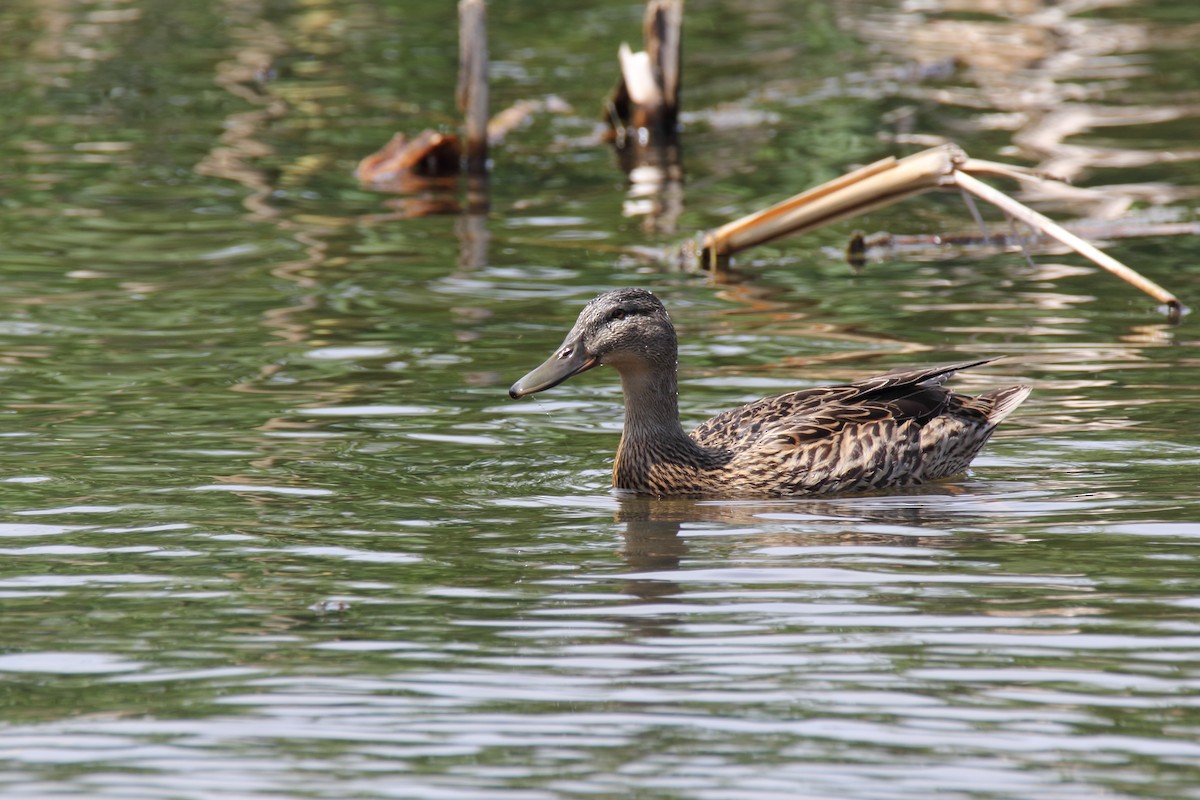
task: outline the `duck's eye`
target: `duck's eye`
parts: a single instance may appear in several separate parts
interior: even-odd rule
[[[619,308],[617,308],[610,312],[609,318],[612,320],[620,320],[626,318],[626,310]]]

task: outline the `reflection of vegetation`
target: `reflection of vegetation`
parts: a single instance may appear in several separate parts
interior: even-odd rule
[[[918,63],[945,61],[955,64],[958,74],[936,87],[903,87],[900,92],[913,98],[935,126],[943,110],[958,108],[974,112],[970,118],[952,121],[949,128],[959,133],[1012,132],[1006,155],[1033,159],[1039,170],[1078,184],[1100,169],[1122,169],[1128,174],[1156,165],[1200,160],[1200,149],[1190,146],[1145,146],[1158,135],[1144,131],[1147,126],[1195,116],[1198,110],[1174,97],[1150,95],[1128,106],[1112,105],[1110,97],[1123,95],[1155,75],[1140,54],[1152,48],[1151,42],[1171,39],[1146,20],[1118,20],[1095,15],[1098,9],[1127,7],[1123,0],[1083,4],[1078,15],[1059,5],[1037,2],[998,7],[990,2],[948,3],[923,16],[882,11],[858,22],[857,30],[877,46]],[[1144,183],[1126,178],[1124,183],[1088,190],[1079,186],[1038,185],[1029,195],[1032,200],[1062,207],[1079,216],[1097,215],[1112,220],[1127,212],[1133,203],[1169,204],[1194,195],[1195,190],[1181,184]],[[1128,146],[1106,146],[1079,140],[1108,127],[1140,131]],[[983,18],[969,18],[974,11]]]

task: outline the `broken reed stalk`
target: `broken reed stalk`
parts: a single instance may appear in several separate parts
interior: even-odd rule
[[[634,53],[628,44],[622,43],[617,54],[622,78],[607,104],[608,114],[619,148],[630,142],[635,148],[662,147],[676,142],[681,78],[680,62],[682,46],[683,0],[648,0],[643,23],[645,50]]]
[[[1047,236],[1058,241],[1166,305],[1171,318],[1179,317],[1188,310],[1172,293],[1040,214],[968,174],[972,171],[1025,180],[1041,180],[1035,173],[1016,167],[971,159],[956,145],[943,145],[898,160],[890,157],[866,166],[755,213],[729,223],[704,235],[702,242],[701,264],[707,267],[717,266],[736,252],[786,236],[800,234],[848,217],[855,216],[929,190],[955,186],[993,204],[1008,214]]]
[[[488,55],[486,25],[486,0],[459,0],[459,62],[460,66],[456,96],[459,109],[465,113],[466,163],[468,175],[481,176],[487,174],[488,140],[487,132],[488,116]]]
[[[653,66],[646,51],[633,52],[625,42],[619,46],[618,58],[623,86],[628,99],[629,109],[627,119],[622,121],[635,130],[657,131],[659,127],[657,121],[661,114],[664,102],[662,88],[655,80]]]
[[[656,82],[661,87],[662,103],[660,122],[661,129],[671,136],[676,132],[680,99],[683,11],[683,0],[649,0],[644,20],[644,41]]]

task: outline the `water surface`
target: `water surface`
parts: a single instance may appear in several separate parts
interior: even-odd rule
[[[0,793],[19,798],[840,798],[1200,798],[1200,682],[1198,348],[1194,319],[1171,325],[1149,299],[1072,255],[905,249],[855,275],[838,255],[851,232],[976,233],[957,196],[922,197],[743,257],[730,284],[674,270],[657,257],[691,235],[868,161],[952,138],[976,156],[1044,167],[1072,177],[1072,194],[1022,196],[1058,218],[1152,233],[1152,225],[1195,222],[1198,12],[1188,3],[1111,4],[1071,17],[1060,6],[988,13],[910,12],[888,3],[688,4],[682,206],[632,192],[595,126],[620,42],[640,35],[639,5],[492,7],[493,106],[556,94],[573,110],[534,116],[495,150],[488,214],[414,215],[464,196],[390,196],[358,187],[352,166],[396,131],[455,125],[452,8],[404,2],[90,2],[10,3],[1,11],[0,80],[6,88],[0,230],[1,476]],[[686,423],[763,394],[864,376],[896,367],[1006,353],[1013,358],[957,380],[968,391],[1023,380],[1036,389],[961,482],[888,496],[790,501],[650,500],[613,495],[607,474],[621,425],[615,377],[602,369],[524,402],[509,401],[506,387],[551,352],[585,300],[619,284],[651,287],[667,301],[681,334],[681,403]],[[1105,249],[1200,306],[1193,236],[1111,236]]]

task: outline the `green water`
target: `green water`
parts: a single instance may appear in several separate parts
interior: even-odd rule
[[[1200,347],[1194,317],[1172,326],[1149,299],[1072,255],[917,251],[852,272],[837,255],[852,231],[973,232],[970,214],[955,196],[923,197],[739,259],[743,280],[720,286],[654,259],[685,238],[870,160],[919,149],[896,135],[952,138],[978,157],[1080,169],[1073,182],[1133,197],[1123,223],[1192,222],[1199,178],[1196,49],[1200,13],[1190,2],[1116,4],[1070,18],[1051,6],[1028,18],[930,11],[920,24],[890,3],[689,2],[686,33],[683,209],[650,222],[596,132],[600,103],[615,77],[616,45],[641,35],[638,3],[492,4],[493,108],[555,93],[574,111],[534,117],[494,151],[489,214],[406,217],[416,201],[360,189],[352,168],[393,133],[455,124],[453,5],[385,0],[179,3],[166,0],[13,2],[0,8],[0,174],[0,599],[0,795],[17,798],[864,798],[1200,798],[1200,433]],[[509,401],[506,387],[551,352],[587,298],[618,285],[650,286],[666,300],[682,336],[681,406],[687,422],[764,394],[864,376],[891,368],[1005,353],[1011,360],[957,379],[968,391],[1024,380],[1036,389],[960,483],[894,496],[781,502],[653,501],[612,495],[607,474],[621,423],[615,376],[601,369],[527,401]],[[1105,248],[1200,307],[1194,236],[1115,237]],[[1096,121],[1041,152],[1049,119],[1069,110]],[[1063,220],[1093,213],[1087,198],[1039,199]],[[1004,57],[984,70],[965,57],[991,48]]]

